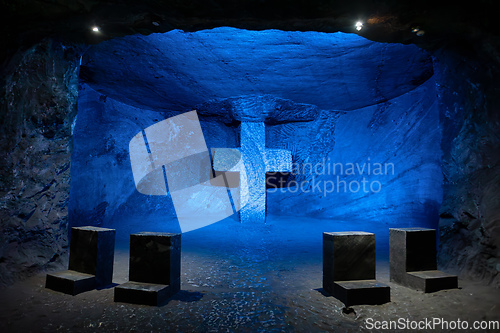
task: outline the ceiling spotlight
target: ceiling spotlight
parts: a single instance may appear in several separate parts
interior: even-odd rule
[[[99,32],[99,28],[96,26],[95,25],[92,29],[93,32]]]
[[[417,33],[420,29],[417,27],[413,28],[412,31],[413,33]]]
[[[357,21],[355,27],[356,25],[356,30],[359,31],[363,28],[363,23],[361,21]]]

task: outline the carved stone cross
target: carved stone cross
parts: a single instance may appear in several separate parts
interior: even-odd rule
[[[263,96],[250,96],[225,100],[226,105],[218,107],[229,108],[231,119],[241,121],[240,134],[240,151],[243,163],[229,169],[225,162],[228,150],[217,148],[213,149],[213,167],[216,172],[239,172],[241,185],[239,202],[241,206],[240,215],[241,222],[264,222],[266,217],[266,172],[292,172],[292,156],[290,150],[280,149],[266,149],[265,120],[274,122],[299,121],[309,121],[315,118],[317,114],[317,108],[307,105],[299,104],[269,96]]]

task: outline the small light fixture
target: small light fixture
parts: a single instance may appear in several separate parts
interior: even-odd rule
[[[363,23],[361,21],[357,21],[355,25],[357,31],[360,31],[363,27]]]
[[[413,33],[417,33],[420,29],[417,27],[413,28],[412,31]]]
[[[92,31],[97,33],[98,31],[99,33],[99,27],[95,26],[93,28],[92,26]]]

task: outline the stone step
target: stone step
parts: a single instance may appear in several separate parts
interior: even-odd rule
[[[170,285],[146,283],[130,281],[115,287],[114,292],[114,302],[120,302],[138,304],[158,306],[162,304],[179,290]]]
[[[55,273],[47,274],[46,279],[46,288],[72,295],[77,295],[77,294],[95,289],[97,285],[96,277],[93,275],[79,272],[71,270],[68,270]]]
[[[440,291],[438,290],[451,289],[458,288],[458,280],[457,276],[446,273],[441,271],[435,270],[426,270],[428,271],[407,272],[407,283],[409,287],[426,292],[426,293]]]
[[[71,233],[69,264],[69,270],[56,273],[48,274],[46,278],[46,288],[62,292],[68,294],[74,295],[100,287],[102,287],[112,284],[114,255],[115,235],[116,230],[90,226],[73,227]]]
[[[390,302],[390,287],[387,285],[374,280],[355,280],[351,281],[334,281],[332,295],[341,301],[347,306],[358,305],[376,305]]]

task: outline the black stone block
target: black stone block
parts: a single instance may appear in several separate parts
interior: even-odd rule
[[[77,295],[77,294],[95,289],[97,286],[96,279],[94,275],[69,270],[46,275],[46,283],[45,287],[50,289],[72,295]]]
[[[346,306],[364,304],[382,304],[390,301],[390,287],[375,280],[375,267],[376,263],[375,248],[375,236],[373,233],[361,232],[335,232],[329,233],[325,232],[323,235],[323,289],[335,297],[343,302]]]
[[[327,278],[335,281],[366,280],[375,279],[375,237],[373,233],[361,232],[325,232],[323,235],[323,273]]]
[[[80,272],[95,275],[98,286],[105,286],[112,283],[114,258],[115,236],[116,231],[109,228],[89,227],[76,227],[72,228],[71,236],[70,249],[69,269]]]
[[[390,287],[387,285],[374,280],[361,280],[357,281],[334,282],[332,295],[333,296],[343,302],[346,306],[359,305],[378,305],[390,302]]]
[[[136,304],[151,305],[155,306],[160,305],[169,298],[176,294],[180,289],[173,286],[160,284],[156,284],[137,282],[130,281],[115,287],[114,300],[116,302],[122,302]]]
[[[415,231],[410,231],[406,233],[406,271],[436,270],[437,266],[436,255],[437,257],[436,246],[436,231],[433,229],[424,229]]]
[[[145,232],[130,235],[130,262],[129,279],[130,281],[170,285],[176,283],[180,278],[180,258],[181,236],[180,234],[163,233]]]
[[[115,287],[115,294],[114,298],[115,302],[121,302],[151,305],[159,305],[172,296],[180,290],[181,238],[180,234],[145,232],[130,235],[130,257],[129,282]]]
[[[418,290],[428,293],[446,289],[453,289],[458,288],[458,279],[456,275],[447,274],[447,273],[436,270],[426,271],[408,272],[407,282],[409,287]]]
[[[408,287],[426,292],[432,292],[444,289],[458,288],[458,281],[457,277],[437,270],[436,249],[436,231],[433,229],[421,228],[391,228],[389,240],[390,246],[390,280]]]
[[[69,269],[70,270],[56,273],[48,274],[46,280],[46,287],[58,291],[73,295],[100,287],[106,286],[112,283],[114,256],[115,230],[96,227],[72,227],[70,248]]]

